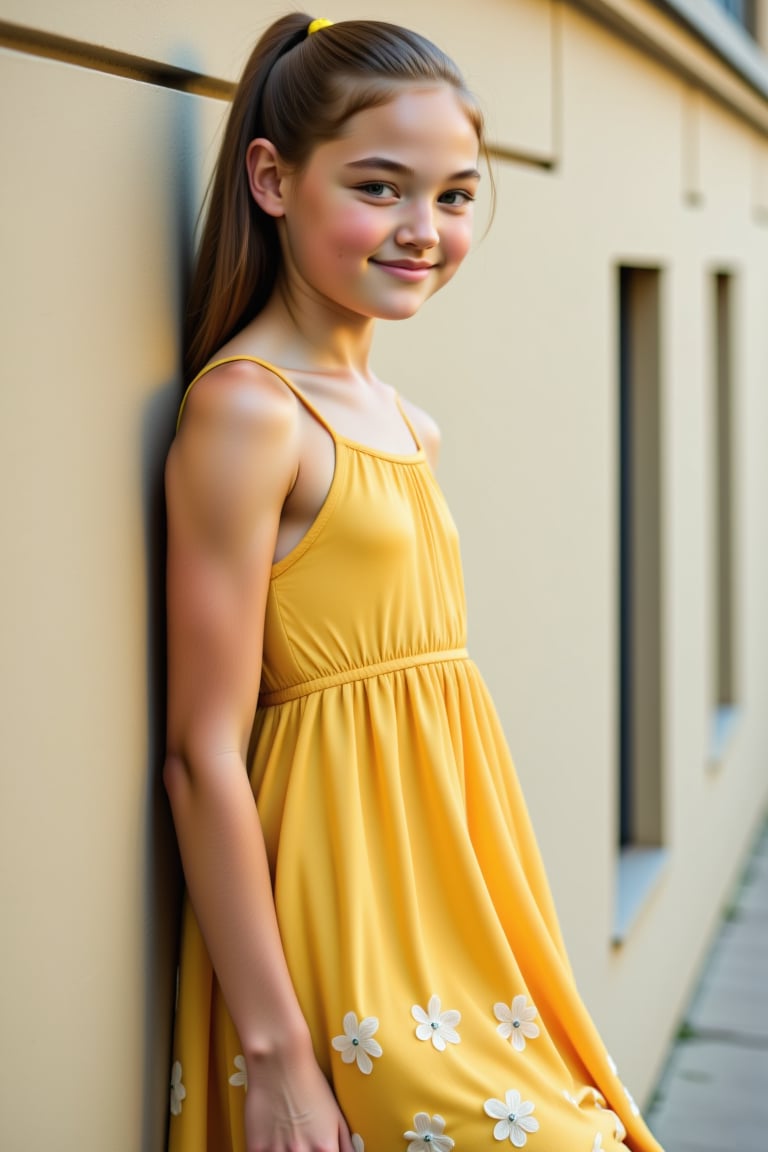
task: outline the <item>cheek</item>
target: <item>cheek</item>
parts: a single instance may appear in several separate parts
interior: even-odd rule
[[[329,254],[340,260],[348,256],[367,256],[373,253],[381,243],[383,216],[379,216],[364,205],[350,204],[348,200],[344,205],[333,206],[322,214],[322,219],[315,216],[317,232],[322,231],[323,242]]]
[[[452,227],[443,233],[443,243],[446,259],[450,262],[458,264],[464,259],[470,249],[473,233],[473,223],[471,215],[455,221]]]

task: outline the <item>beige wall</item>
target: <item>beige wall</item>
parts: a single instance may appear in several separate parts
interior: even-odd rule
[[[759,126],[766,104],[645,0],[574,4],[532,0],[478,0],[471,9],[429,1],[327,2],[326,17],[386,16],[425,30],[457,56],[487,104],[498,160],[498,216],[459,280],[413,322],[381,331],[377,347],[380,372],[434,411],[445,432],[441,476],[462,531],[473,651],[492,687],[526,788],[582,990],[636,1096],[648,1095],[700,957],[765,802],[768,747],[768,548],[763,525],[768,466],[763,440],[768,422],[768,140]],[[201,74],[192,90],[205,91],[206,77],[233,79],[258,31],[284,4],[224,3],[0,0],[0,71],[2,184],[0,305],[4,377],[0,398],[2,674],[0,873],[4,926],[0,1013],[0,1145],[11,1152],[159,1150],[164,1130],[176,888],[175,858],[157,771],[162,755],[162,528],[159,480],[179,388],[178,327],[192,224],[224,104],[168,88],[167,64]],[[617,625],[617,420],[615,264],[622,262],[662,266],[664,838],[669,854],[662,876],[621,948],[611,947],[616,866]],[[738,599],[740,714],[722,763],[710,764],[710,335],[706,275],[717,266],[737,273]],[[621,37],[604,22],[612,7],[623,16]],[[87,68],[87,44],[99,45],[102,64]]]

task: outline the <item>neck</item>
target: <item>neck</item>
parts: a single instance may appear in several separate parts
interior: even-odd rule
[[[268,303],[250,327],[267,357],[282,366],[310,371],[315,370],[366,377],[370,376],[369,358],[374,328],[374,319],[345,312],[330,302],[314,299],[307,294],[298,293],[279,283]]]

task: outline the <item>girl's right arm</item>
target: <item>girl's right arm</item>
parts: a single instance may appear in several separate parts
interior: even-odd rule
[[[328,1083],[315,1061],[309,1033],[294,992],[280,938],[263,835],[246,768],[247,747],[259,689],[265,604],[282,506],[298,472],[299,424],[295,400],[274,378],[251,365],[237,363],[218,368],[193,388],[165,470],[168,519],[168,739],[164,777],[172,808],[189,895],[226,1002],[242,1044],[247,1067],[246,1142],[249,1152],[352,1152],[349,1134]]]

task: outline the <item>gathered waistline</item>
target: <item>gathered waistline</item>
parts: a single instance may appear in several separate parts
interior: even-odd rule
[[[348,669],[292,685],[286,688],[260,694],[258,703],[260,708],[280,704],[312,694],[332,687],[363,680],[423,665],[469,659],[466,647],[432,652],[420,653],[354,668]]]

